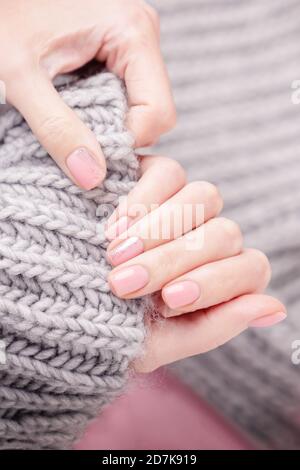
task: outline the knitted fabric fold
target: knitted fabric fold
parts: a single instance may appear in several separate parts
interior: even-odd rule
[[[18,112],[10,108],[0,119],[0,337],[5,354],[0,366],[0,448],[26,448],[61,449],[70,447],[89,419],[123,389],[131,362],[140,351],[145,336],[142,301],[124,301],[117,298],[110,292],[106,279],[109,267],[105,259],[106,242],[103,231],[103,226],[108,214],[117,206],[119,197],[127,194],[137,177],[138,163],[132,149],[132,138],[125,128],[126,98],[121,82],[112,74],[101,72],[92,76],[72,77],[58,88],[63,100],[76,111],[81,119],[95,134],[106,157],[108,172],[106,180],[100,188],[86,192],[73,185],[41,147]]]

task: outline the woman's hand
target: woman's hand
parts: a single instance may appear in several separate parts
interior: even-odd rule
[[[72,71],[87,63],[93,58],[106,63],[107,68],[126,81],[129,100],[128,126],[136,139],[136,146],[145,146],[154,142],[162,133],[168,131],[175,123],[175,110],[166,70],[161,56],[159,42],[159,22],[156,12],[143,0],[59,0],[1,0],[0,5],[1,28],[0,33],[0,80],[4,82],[8,101],[20,111],[41,143],[62,169],[72,180],[84,189],[90,189],[97,186],[105,177],[106,166],[103,154],[95,137],[90,130],[86,128],[74,112],[63,103],[52,84],[52,79],[59,74]]]
[[[129,299],[157,292],[157,307],[165,321],[148,319],[149,329],[145,355],[134,365],[138,371],[149,371],[168,363],[215,348],[231,339],[250,326],[270,326],[286,318],[285,308],[278,300],[262,294],[270,280],[270,267],[266,256],[258,250],[244,249],[241,231],[235,222],[218,216],[222,208],[222,199],[217,189],[212,184],[204,182],[186,183],[184,171],[175,161],[159,157],[143,157],[141,166],[143,174],[137,185],[108,221],[107,238],[112,239],[108,249],[108,259],[114,267],[109,276],[109,283],[116,296]]]

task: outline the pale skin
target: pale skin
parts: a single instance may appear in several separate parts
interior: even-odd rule
[[[267,258],[258,250],[244,249],[241,233],[237,224],[219,216],[223,203],[220,194],[213,185],[203,182],[187,184],[184,171],[176,161],[162,157],[143,157],[141,161],[141,178],[134,190],[128,195],[127,202],[120,205],[108,222],[107,235],[112,240],[108,250],[108,258],[114,267],[109,277],[110,288],[121,298],[133,298],[156,292],[157,309],[163,321],[146,317],[148,331],[144,354],[133,366],[138,371],[147,372],[179,359],[210,350],[226,342],[250,326],[270,326],[284,319],[286,315],[285,307],[277,300],[262,293],[270,280],[270,268]],[[42,145],[70,179],[86,191],[100,185],[106,175],[106,163],[101,149],[94,135],[64,103],[51,83],[57,75],[75,70],[93,59],[105,63],[107,68],[125,81],[128,93],[129,109],[126,123],[135,138],[135,147],[144,147],[155,142],[175,125],[176,115],[170,84],[159,46],[159,21],[157,13],[143,0],[7,0],[0,0],[0,17],[5,18],[0,29],[0,49],[0,78],[6,85],[7,101],[19,110]],[[174,204],[178,206],[203,204],[205,217],[201,224],[195,219],[190,232],[173,233],[168,240],[143,236],[144,230],[151,223],[158,228],[165,224]],[[136,204],[146,209],[142,215],[135,212]],[[189,244],[185,243],[188,233],[196,235]],[[116,249],[126,240],[126,249]]]

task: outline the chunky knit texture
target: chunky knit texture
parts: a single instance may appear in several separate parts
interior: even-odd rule
[[[119,80],[109,73],[98,73],[92,77],[78,79],[72,76],[60,89],[62,98],[95,133],[107,159],[108,175],[101,188],[86,193],[71,183],[38,143],[19,114],[13,109],[0,118],[0,337],[6,345],[6,363],[0,366],[0,448],[68,448],[91,417],[122,389],[130,363],[139,351],[144,338],[143,311],[139,301],[122,301],[111,294],[106,281],[109,268],[105,260],[106,243],[102,228],[105,218],[117,205],[119,197],[128,193],[137,176],[138,163],[132,149],[132,138],[124,127],[126,104],[124,91]]]
[[[176,366],[176,372],[200,394],[208,399],[221,412],[246,431],[263,446],[274,448],[300,448],[300,366],[291,363],[292,341],[300,339],[300,108],[291,102],[291,81],[300,78],[300,2],[296,0],[152,0],[160,12],[162,31],[162,48],[170,74],[178,111],[178,125],[175,131],[163,139],[156,151],[179,159],[187,169],[192,179],[206,179],[218,185],[225,200],[225,215],[239,222],[244,232],[246,245],[260,248],[270,256],[273,272],[271,291],[286,303],[288,310],[288,319],[280,325],[263,331],[250,330],[216,351],[184,361]]]

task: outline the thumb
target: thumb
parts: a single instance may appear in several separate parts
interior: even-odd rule
[[[106,165],[104,156],[95,136],[83,123],[80,119],[63,101],[48,78],[41,71],[27,76],[16,84],[11,91],[10,101],[19,111],[23,116],[41,144],[64,172],[78,185],[86,190],[93,189],[103,181],[106,171]]]

